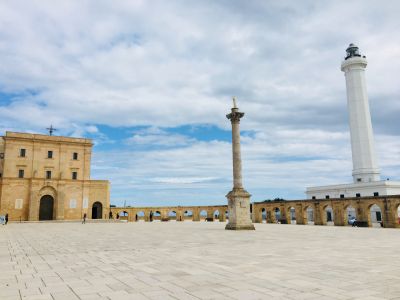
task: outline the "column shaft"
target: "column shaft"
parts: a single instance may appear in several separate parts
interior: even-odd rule
[[[238,122],[232,121],[232,142],[233,164],[233,178],[234,182],[233,185],[234,189],[243,188],[242,183],[242,166],[241,159],[240,138],[240,123]]]

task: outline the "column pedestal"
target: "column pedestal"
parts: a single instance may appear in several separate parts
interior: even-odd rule
[[[229,221],[225,228],[227,230],[255,230],[255,228],[251,221],[250,214],[250,199],[251,195],[245,190],[241,188],[237,189],[235,188],[227,194],[228,201]]]

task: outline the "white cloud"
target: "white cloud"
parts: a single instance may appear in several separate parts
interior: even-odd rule
[[[156,146],[168,146],[173,147],[184,146],[189,144],[195,141],[194,139],[184,135],[180,134],[173,134],[154,126],[148,128],[136,131],[134,135],[126,140],[126,143],[131,144],[139,145]]]
[[[59,129],[58,133],[75,136],[94,135],[97,143],[114,143],[114,138],[101,133],[101,125],[129,127],[134,126],[152,126],[147,130],[133,132],[128,142],[137,151],[131,152],[114,148],[108,152],[97,153],[94,169],[97,177],[112,179],[113,193],[119,197],[126,195],[137,196],[133,192],[136,188],[149,190],[140,194],[144,202],[151,194],[156,199],[165,199],[161,194],[166,185],[150,179],[169,179],[168,189],[179,188],[179,180],[193,179],[184,186],[189,192],[173,192],[169,198],[209,199],[210,195],[222,195],[230,185],[230,144],[221,141],[201,142],[194,136],[168,132],[159,128],[195,124],[211,124],[227,130],[230,126],[224,115],[229,111],[232,95],[238,96],[239,106],[246,114],[241,126],[255,135],[243,138],[245,182],[260,195],[273,188],[292,190],[292,195],[298,195],[305,185],[335,183],[350,179],[351,171],[344,78],[339,68],[348,43],[356,42],[368,59],[367,80],[374,125],[383,173],[398,178],[399,138],[397,118],[400,113],[398,75],[400,68],[399,3],[395,1],[310,1],[288,2],[266,1],[200,1],[188,3],[180,1],[62,1],[17,1],[0,2],[0,99],[8,98],[0,104],[0,128],[25,131],[42,131],[51,124]],[[194,182],[196,178],[219,178],[211,181]],[[160,148],[150,151],[139,148],[150,145]]]

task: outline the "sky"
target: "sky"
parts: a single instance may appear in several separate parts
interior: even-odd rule
[[[400,1],[251,1],[222,0],[218,1],[135,1],[40,1],[0,0],[0,134],[10,131],[45,133],[50,124],[57,128],[56,135],[93,138],[92,179],[110,179],[112,204],[137,206],[226,204],[225,196],[232,187],[231,128],[226,116],[232,106],[232,96],[236,96],[239,108],[246,114],[241,121],[243,176],[244,187],[252,194],[252,201],[278,198],[291,199],[305,199],[305,187],[352,182],[352,164],[344,77],[339,68],[349,42],[357,44],[368,61],[366,77],[378,159],[383,179],[400,180],[400,87],[398,74],[400,70]]]

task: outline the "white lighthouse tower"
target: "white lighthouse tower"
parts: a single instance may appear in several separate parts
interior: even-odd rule
[[[379,196],[400,194],[400,182],[388,181],[380,181],[380,172],[375,151],[372,126],[365,77],[365,71],[367,64],[366,57],[360,54],[359,49],[356,45],[350,44],[346,51],[346,55],[341,64],[341,69],[344,73],[346,81],[347,100],[352,153],[353,169],[352,174],[354,183],[314,187],[307,188],[306,193],[309,199],[357,197],[370,196]]]
[[[372,126],[365,77],[365,69],[367,65],[366,57],[361,55],[357,46],[351,43],[346,51],[347,55],[341,65],[341,70],[345,73],[347,94],[347,101],[348,107],[351,142],[353,166],[353,170],[352,174],[355,183],[362,182],[380,181],[380,174],[375,153]]]

